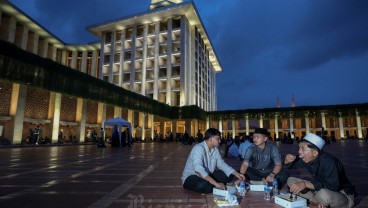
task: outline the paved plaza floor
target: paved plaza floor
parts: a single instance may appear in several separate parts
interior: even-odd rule
[[[109,146],[105,148],[98,148],[94,145],[37,146],[25,147],[6,147],[0,148],[0,206],[5,208],[16,207],[39,208],[43,207],[52,208],[81,208],[85,207],[102,208],[147,208],[164,207],[179,208],[190,207],[194,208],[217,207],[213,200],[212,194],[200,194],[189,191],[183,189],[181,183],[181,174],[188,155],[192,146],[175,143],[138,143],[131,147],[113,148]],[[348,141],[328,144],[324,150],[337,156],[344,164],[348,177],[355,186],[358,193],[356,207],[368,207],[368,159],[368,143],[364,141]],[[280,207],[272,201],[264,201],[262,192],[248,192],[245,197],[241,199],[239,207]],[[278,144],[282,153],[297,152],[297,144]],[[236,159],[226,159],[226,161],[236,169],[240,167],[240,162]],[[294,175],[302,175],[307,173],[295,171]]]

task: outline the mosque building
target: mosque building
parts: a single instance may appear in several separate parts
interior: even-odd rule
[[[221,64],[193,1],[173,0],[153,0],[146,11],[138,14],[88,26],[87,30],[98,37],[99,42],[87,44],[68,44],[64,42],[7,0],[0,0],[0,7],[0,95],[2,99],[0,106],[0,136],[7,138],[14,144],[19,144],[32,134],[33,129],[39,126],[42,130],[42,137],[48,137],[54,144],[61,137],[71,138],[75,135],[81,143],[90,141],[91,133],[100,129],[105,121],[119,116],[132,123],[131,131],[134,137],[140,140],[151,140],[156,134],[177,133],[187,132],[194,137],[198,131],[211,127],[220,129],[226,137],[231,137],[250,134],[253,127],[266,127],[276,139],[288,132],[293,137],[301,137],[309,132],[320,133],[322,126],[326,133],[339,139],[344,137],[355,136],[362,139],[366,134],[368,123],[368,104],[310,107],[299,107],[279,108],[226,111],[217,111],[216,74],[223,71]],[[106,135],[112,133],[108,128]]]

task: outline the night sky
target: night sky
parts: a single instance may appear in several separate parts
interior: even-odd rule
[[[368,0],[301,0],[295,1],[273,0],[196,0],[194,1],[223,68],[223,72],[217,75],[218,110],[246,109],[259,108],[272,108],[276,106],[278,96],[282,107],[290,107],[293,94],[296,106],[311,106],[360,103],[368,102]],[[147,11],[151,1],[147,0],[12,0],[10,1],[65,43],[84,44],[97,41],[97,38],[86,30],[88,26]]]

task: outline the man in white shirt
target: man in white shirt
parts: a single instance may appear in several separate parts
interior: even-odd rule
[[[194,146],[188,158],[183,172],[182,179],[183,187],[186,189],[201,193],[211,193],[214,187],[221,189],[226,189],[225,184],[230,181],[230,174],[234,175],[238,180],[244,180],[246,177],[235,170],[230,166],[224,162],[218,149],[220,142],[220,138],[221,132],[213,128],[209,128],[205,133],[204,141]]]

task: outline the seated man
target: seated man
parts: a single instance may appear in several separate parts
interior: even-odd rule
[[[240,180],[245,180],[244,176],[240,174],[231,167],[225,163],[221,157],[218,147],[220,143],[220,138],[221,132],[213,128],[209,128],[205,133],[204,141],[194,146],[188,158],[183,172],[182,179],[183,187],[190,190],[201,193],[212,193],[214,187],[221,189],[226,189],[225,184],[230,181],[229,177],[231,174]]]
[[[313,178],[312,180],[305,180],[293,177],[290,177],[287,181],[287,183],[290,188],[290,192],[297,193],[301,196],[319,204],[318,207],[353,207],[354,203],[355,188],[346,177],[344,169],[340,161],[330,154],[322,151],[322,147],[326,144],[322,138],[312,133],[309,133],[303,138],[299,144],[299,157],[297,160],[296,156],[289,154],[285,157],[284,163],[291,168],[306,168],[311,174]]]
[[[247,179],[266,182],[270,183],[277,179],[280,189],[285,184],[288,177],[288,174],[286,170],[282,169],[282,162],[281,155],[276,145],[268,142],[268,133],[267,129],[261,128],[256,128],[253,137],[253,141],[254,145],[248,148],[246,152],[240,169],[240,173],[246,175]],[[252,167],[248,167],[251,162]],[[240,181],[235,182],[238,184]]]

